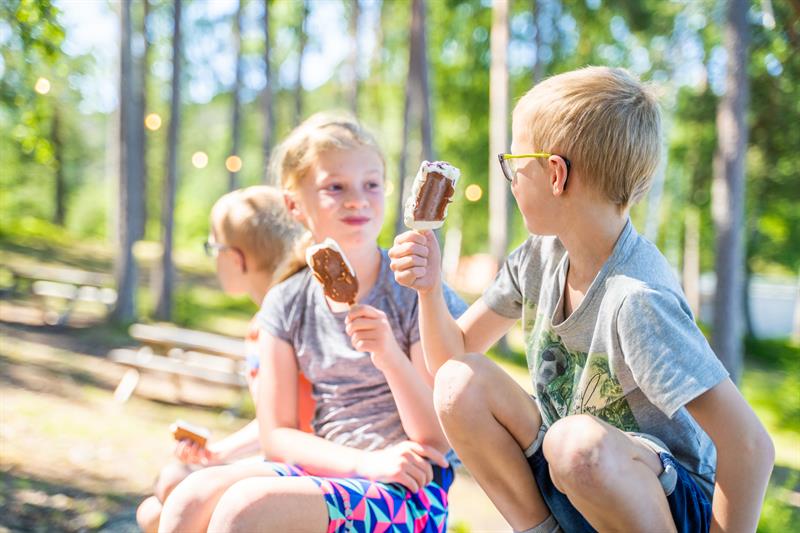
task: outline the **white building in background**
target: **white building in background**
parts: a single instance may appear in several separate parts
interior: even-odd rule
[[[750,313],[754,335],[760,338],[787,338],[792,335],[800,294],[800,284],[790,278],[773,278],[754,276],[750,282]],[[714,272],[701,275],[700,282],[700,296],[701,300],[699,318],[704,323],[711,324],[713,319],[713,296],[716,279]]]

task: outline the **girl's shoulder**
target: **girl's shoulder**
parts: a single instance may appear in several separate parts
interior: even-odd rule
[[[264,300],[262,307],[276,307],[274,306],[285,307],[290,306],[293,302],[305,301],[309,290],[313,287],[310,269],[306,267],[270,288]]]

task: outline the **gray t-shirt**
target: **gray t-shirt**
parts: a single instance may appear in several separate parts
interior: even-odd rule
[[[369,354],[355,350],[345,330],[346,312],[332,312],[324,296],[321,285],[315,281],[310,271],[306,268],[270,290],[257,316],[259,326],[272,335],[289,343],[294,349],[300,369],[312,384],[316,410],[312,425],[315,434],[336,443],[366,450],[381,449],[406,439],[397,408],[384,374],[373,365]],[[416,291],[398,285],[394,279],[386,251],[381,250],[380,272],[377,281],[362,303],[375,307],[386,314],[400,348],[407,354],[420,337],[418,326],[418,300]],[[466,311],[466,304],[447,287],[445,293],[450,312],[456,317]]]
[[[579,307],[565,320],[563,314],[563,295],[569,259],[561,242],[555,237],[532,236],[510,255],[493,283],[483,294],[483,300],[495,312],[508,318],[521,318],[525,334],[526,354],[536,400],[546,427],[565,416],[584,413],[593,415],[622,430],[650,434],[664,442],[678,461],[693,474],[710,496],[716,467],[716,451],[711,440],[683,406],[727,377],[726,371],[697,327],[681,290],[666,260],[654,245],[637,234],[629,219],[611,255],[595,278]]]

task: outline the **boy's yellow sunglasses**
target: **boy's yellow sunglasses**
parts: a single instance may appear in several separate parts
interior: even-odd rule
[[[505,178],[510,183],[512,182],[514,176],[518,170],[514,161],[515,159],[528,158],[547,158],[558,154],[554,154],[543,152],[535,152],[537,153],[523,154],[517,154],[519,155],[504,153],[498,154],[498,159]],[[568,179],[571,166],[570,160],[565,157],[558,155],[565,163],[567,170],[567,177]],[[566,186],[565,182],[564,189]]]

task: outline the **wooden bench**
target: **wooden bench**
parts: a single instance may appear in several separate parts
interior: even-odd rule
[[[248,385],[244,374],[245,346],[243,340],[210,333],[167,326],[135,324],[129,330],[130,336],[144,344],[140,349],[119,349],[111,350],[108,355],[109,359],[119,364],[129,367],[115,390],[114,397],[116,401],[122,403],[128,400],[138,386],[141,370],[170,375],[179,397],[182,379],[186,378],[231,388],[241,389]]]
[[[9,290],[13,295],[28,291],[41,300],[44,322],[48,324],[62,326],[68,323],[70,316],[79,302],[101,304],[105,306],[108,313],[117,300],[117,292],[110,287],[113,283],[113,277],[105,273],[91,272],[73,268],[38,265],[12,265],[4,267],[12,274],[12,285]],[[48,299],[62,300],[66,303],[60,311],[49,309]]]

